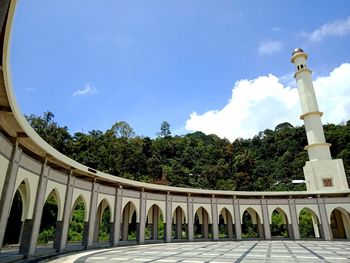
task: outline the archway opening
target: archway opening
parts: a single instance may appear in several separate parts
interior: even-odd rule
[[[271,221],[271,236],[278,239],[289,238],[288,220],[286,215],[282,209],[276,208],[273,212],[271,216],[272,216]]]
[[[131,202],[128,202],[125,206],[123,210],[122,216],[122,220],[121,229],[122,229],[121,234],[121,240],[124,241],[135,241],[137,238],[137,227],[137,217],[135,205]]]
[[[311,209],[307,208],[304,208],[300,211],[299,216],[299,227],[300,237],[306,239],[315,238],[319,238],[321,237],[320,232],[320,226],[319,221],[317,216]]]
[[[22,197],[19,191],[17,190],[14,196],[7,225],[3,243],[3,246],[8,246],[19,243],[22,229],[23,221],[22,222],[23,210],[23,204]]]
[[[37,244],[53,244],[54,239],[56,230],[56,224],[58,212],[58,207],[57,196],[55,190],[52,190],[46,200],[43,208],[41,221],[39,233],[37,241]]]
[[[201,207],[199,208],[198,208],[195,214],[194,223],[194,238],[197,239],[207,239],[211,238],[211,231],[209,223],[209,216],[207,211],[202,207]]]
[[[110,241],[110,233],[111,223],[110,207],[107,201],[103,200],[99,205],[97,210],[96,219],[95,229],[94,238],[94,242],[96,243],[101,242],[105,242]]]
[[[84,238],[85,218],[86,209],[85,207],[85,203],[82,197],[80,195],[79,198],[75,201],[71,214],[71,218],[68,233],[68,242],[81,243],[83,243],[82,242]]]
[[[244,211],[242,218],[242,238],[263,238],[263,231],[261,222],[259,216],[255,210],[251,208],[249,208]]]
[[[177,240],[186,239],[187,237],[188,228],[186,224],[186,219],[184,210],[179,206],[175,209],[175,210],[173,214],[172,227],[172,239]]]
[[[229,211],[225,208],[223,208],[220,212],[218,222],[219,239],[233,239],[234,235],[233,229],[233,222],[232,217]]]
[[[350,215],[346,210],[338,208],[335,208],[332,212],[330,218],[331,224],[331,228],[333,239],[350,239]]]
[[[152,240],[164,239],[164,217],[162,212],[158,205],[152,205],[149,209],[147,215],[146,222],[145,235],[145,239]]]

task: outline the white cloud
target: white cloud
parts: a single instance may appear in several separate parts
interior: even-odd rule
[[[260,55],[270,55],[281,50],[283,45],[282,42],[278,41],[275,41],[271,40],[269,41],[263,41],[259,43],[258,51]]]
[[[309,39],[312,41],[319,42],[323,40],[323,38],[330,36],[344,36],[350,34],[350,16],[345,19],[341,20],[343,19],[336,20],[330,23],[327,23],[323,25],[319,28],[310,34],[309,35]]]
[[[221,137],[225,137],[232,141],[238,137],[249,138],[268,128],[273,130],[277,124],[284,122],[289,122],[294,125],[301,125],[302,123],[299,119],[301,109],[297,89],[288,86],[284,86],[279,78],[270,74],[269,76],[261,76],[253,80],[241,80],[236,82],[232,90],[232,95],[230,100],[222,109],[208,111],[201,115],[195,112],[192,113],[186,123],[186,129],[190,131],[201,131],[207,134],[216,134]],[[315,89],[318,99],[320,110],[325,112],[324,117],[322,119],[324,123],[338,123],[350,119],[350,64],[345,63],[334,69],[328,76],[317,78],[314,82]]]
[[[84,88],[76,90],[72,95],[75,96],[92,95],[97,93],[98,91],[94,86],[90,84],[86,84],[84,87]]]
[[[27,87],[29,88],[25,88],[24,91],[29,93],[30,92],[36,91],[35,90],[35,88],[33,87]]]
[[[271,30],[277,32],[281,31],[282,29],[278,27],[272,27]]]

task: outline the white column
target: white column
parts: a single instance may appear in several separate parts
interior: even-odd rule
[[[12,203],[12,198],[14,195],[14,191],[16,191],[15,186],[19,164],[20,159],[22,151],[18,146],[17,141],[13,147],[11,157],[7,171],[3,189],[0,200],[0,249],[1,249],[5,234]]]

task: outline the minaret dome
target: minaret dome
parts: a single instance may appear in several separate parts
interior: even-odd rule
[[[306,61],[308,58],[308,54],[304,52],[305,51],[301,48],[297,48],[293,50],[292,55],[291,61],[294,65],[295,64],[297,72],[301,70],[306,70],[307,68]]]

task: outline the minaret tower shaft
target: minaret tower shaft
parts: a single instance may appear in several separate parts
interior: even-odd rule
[[[302,114],[300,117],[304,122],[308,143],[308,144],[305,148],[308,152],[309,160],[304,167],[304,173],[306,182],[307,190],[311,191],[324,190],[333,190],[348,189],[348,186],[342,160],[332,160],[330,149],[331,144],[327,143],[325,139],[321,118],[323,113],[319,111],[318,105],[311,77],[311,70],[308,69],[306,62],[308,55],[300,48],[298,48],[293,51],[291,61],[296,67],[295,77],[301,102]]]
[[[299,48],[294,51],[291,60],[291,62],[295,64],[296,68],[296,72],[294,76],[296,80],[300,99],[301,102],[302,114],[300,117],[304,122],[308,143],[308,144],[305,148],[307,149],[310,161],[317,160],[331,160],[331,156],[329,148],[331,145],[326,142],[325,138],[322,124],[321,119],[323,113],[319,111],[318,105],[312,81],[311,74],[311,70],[308,69],[306,62],[308,56],[303,50]]]

